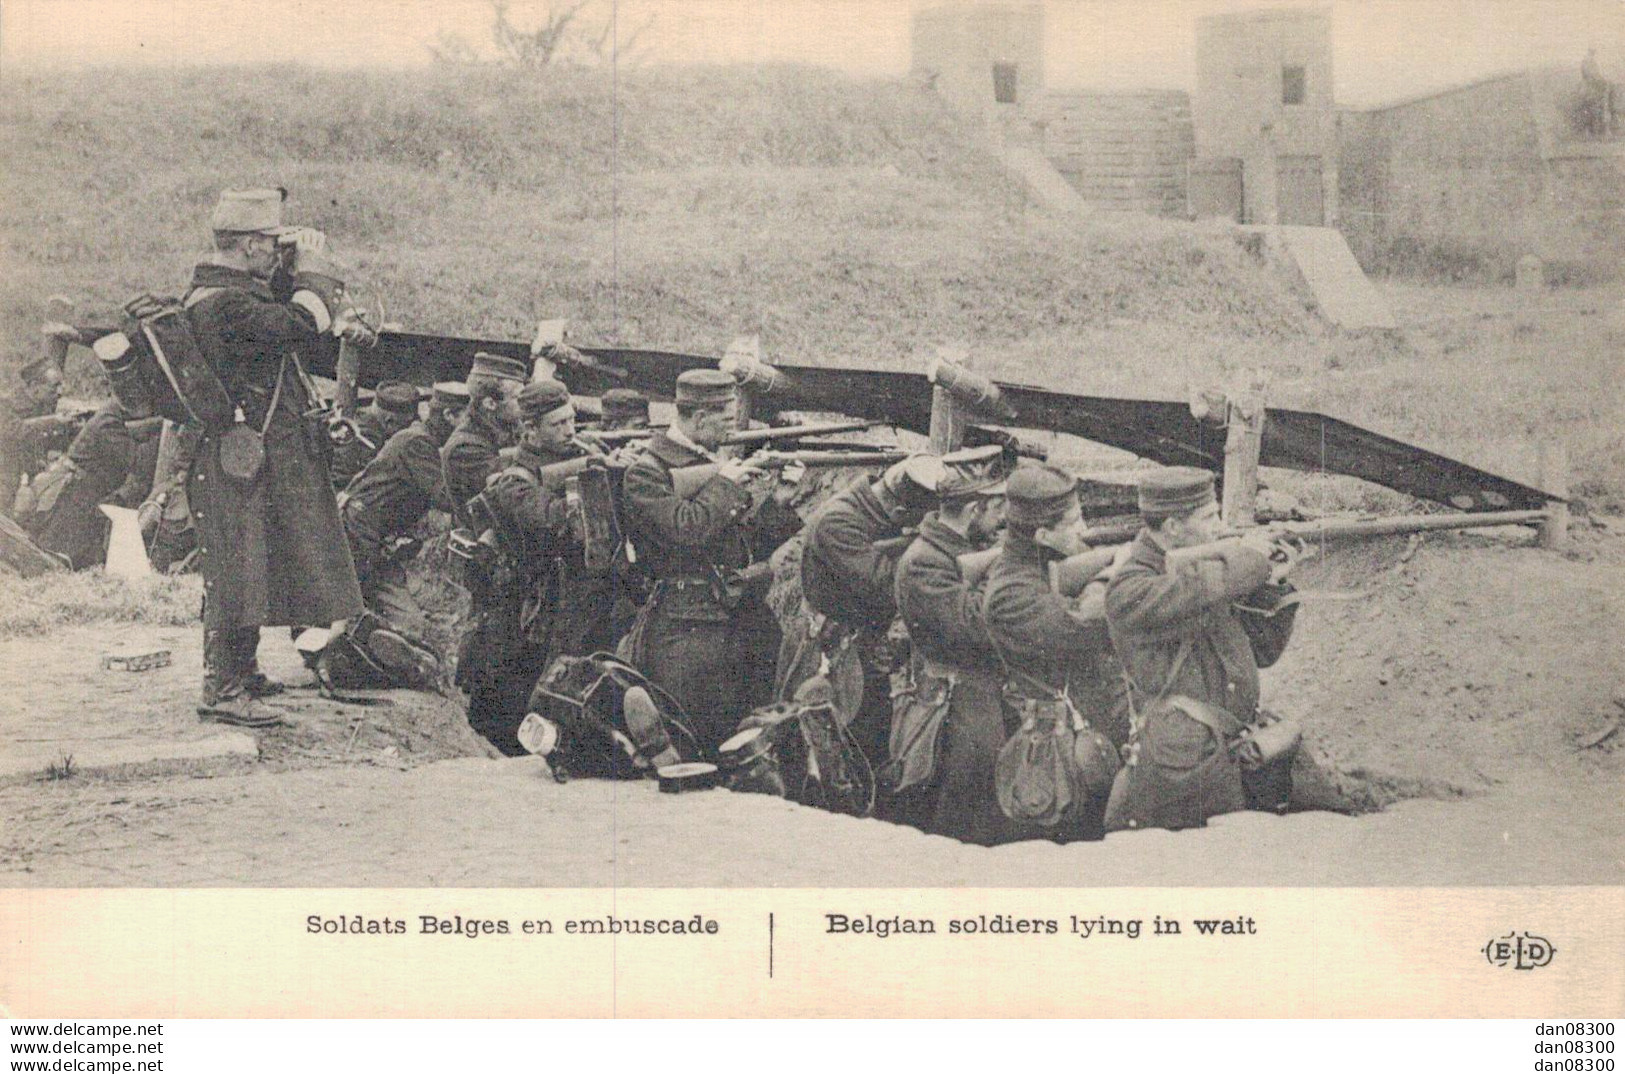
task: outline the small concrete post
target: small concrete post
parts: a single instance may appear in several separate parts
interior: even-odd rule
[[[1241,388],[1229,395],[1226,418],[1227,430],[1221,515],[1223,522],[1233,530],[1256,525],[1256,505],[1258,489],[1258,464],[1266,414],[1264,377],[1261,370],[1253,370],[1246,377]]]
[[[930,450],[938,455],[950,453],[961,447],[968,422],[964,409],[956,400],[950,391],[938,383],[933,389],[929,430]],[[960,347],[939,348],[937,361],[964,369],[970,367],[969,349]]]
[[[1547,494],[1567,498],[1569,491],[1568,464],[1566,445],[1559,441],[1544,441],[1539,445],[1538,456],[1539,486]],[[1568,503],[1553,500],[1546,503],[1547,519],[1538,525],[1539,547],[1553,549],[1565,548],[1568,540],[1569,508]]]

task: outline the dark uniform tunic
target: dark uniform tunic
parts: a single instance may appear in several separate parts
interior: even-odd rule
[[[988,572],[984,604],[986,625],[1005,666],[1007,694],[1018,706],[1022,700],[1048,700],[1064,695],[1083,719],[1119,748],[1128,740],[1129,728],[1127,697],[1121,669],[1113,652],[1104,618],[1084,618],[1073,614],[1066,600],[1051,589],[1047,564],[1054,555],[1020,534],[1006,533],[1002,552]],[[1100,836],[1099,816],[1079,816],[1075,823],[1066,823],[1045,833],[1059,840]]]
[[[1164,550],[1143,530],[1133,544],[1130,557],[1107,587],[1106,609],[1112,640],[1132,681],[1137,705],[1148,706],[1161,695],[1180,694],[1226,709],[1243,725],[1253,723],[1259,716],[1259,673],[1252,645],[1231,608],[1270,580],[1270,563],[1263,554],[1246,550],[1223,565],[1210,560],[1186,571],[1168,572]],[[1250,807],[1271,810],[1284,809],[1291,795],[1290,753],[1263,767],[1242,771],[1242,785]],[[1190,647],[1172,682],[1168,678],[1182,647]]]
[[[936,774],[906,812],[927,831],[983,845],[1005,842],[1031,834],[1004,816],[997,802],[994,779],[997,756],[1008,734],[1001,694],[1003,671],[983,619],[983,593],[965,582],[957,557],[973,550],[967,538],[932,515],[920,523],[919,536],[896,564],[896,602],[913,644],[914,692],[928,690],[927,679],[948,680],[948,708],[936,750]]]
[[[831,679],[837,701],[854,737],[875,767],[885,763],[891,718],[890,675],[893,669],[893,652],[887,636],[896,613],[894,583],[899,549],[885,551],[879,543],[898,537],[902,529],[887,514],[868,480],[858,481],[823,503],[806,525],[801,566],[803,596],[810,610],[829,619],[819,638],[832,666]]]
[[[363,408],[355,414],[354,419],[360,435],[347,443],[334,448],[331,466],[332,483],[336,489],[342,489],[374,459],[393,436],[411,423],[412,418],[391,412],[374,404]]]
[[[421,420],[393,434],[374,458],[355,476],[340,497],[342,515],[363,598],[373,612],[412,637],[422,641],[427,618],[407,587],[406,565],[392,554],[395,539],[411,536],[432,506],[449,511],[436,438]]]
[[[112,499],[127,479],[137,447],[125,424],[125,411],[114,401],[100,408],[70,445],[66,454],[51,465],[67,472],[51,476],[62,481],[48,508],[35,515],[29,528],[42,548],[68,557],[74,570],[82,569],[102,561],[109,524],[97,506]]]
[[[1164,552],[1143,530],[1134,542],[1129,560],[1121,567],[1107,588],[1106,608],[1112,641],[1137,689],[1140,703],[1147,703],[1161,693],[1180,694],[1226,708],[1243,724],[1253,721],[1260,698],[1258,668],[1247,635],[1231,611],[1231,605],[1269,580],[1270,565],[1262,554],[1245,554],[1239,570],[1211,562],[1198,569],[1168,573]],[[1182,643],[1188,639],[1192,646],[1173,684],[1166,680]]]
[[[269,285],[245,272],[208,263],[197,265],[188,298],[191,325],[204,355],[255,430],[262,428],[280,376],[281,392],[265,434],[265,460],[257,477],[245,484],[226,476],[219,464],[219,430],[203,430],[186,488],[198,539],[199,567],[205,581],[205,700],[230,695],[239,679],[254,673],[253,658],[261,625],[325,624],[360,614],[363,604],[328,474],[328,443],[324,430],[311,427],[300,416],[313,405],[289,355],[296,350],[308,371],[331,376],[336,355],[334,341],[318,332],[313,316],[301,306],[276,300]],[[212,289],[200,297],[191,292]]]
[[[611,571],[587,572],[582,542],[567,512],[564,477],[547,473],[546,468],[591,454],[603,456],[596,445],[580,441],[557,449],[519,446],[510,465],[492,478],[484,494],[506,555],[520,568],[515,587],[479,611],[471,642],[464,648],[472,725],[505,752],[520,753],[515,734],[532,688],[554,658],[560,655],[583,655],[612,647],[614,577]]]
[[[466,509],[467,502],[484,489],[489,478],[501,468],[500,449],[506,438],[473,406],[469,406],[440,451],[444,480],[456,524],[463,526],[470,524]]]
[[[686,499],[674,493],[672,470],[711,462],[707,456],[658,432],[623,476],[623,497],[629,534],[640,562],[656,582],[624,644],[628,660],[679,701],[703,745],[712,750],[728,737],[751,706],[769,697],[771,661],[778,644],[778,630],[759,593],[740,589],[737,572],[772,550],[764,547],[758,558],[746,522],[752,498],[742,486],[716,475]]]

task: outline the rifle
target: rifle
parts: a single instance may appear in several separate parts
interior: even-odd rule
[[[742,460],[749,465],[764,470],[778,470],[794,465],[809,467],[833,467],[889,465],[907,457],[908,453],[900,450],[877,450],[868,452],[844,451],[759,451]],[[716,474],[719,463],[705,463],[671,470],[674,491],[680,498],[690,498]]]
[[[723,440],[723,445],[752,445],[771,442],[863,430],[883,423],[870,420],[848,420],[822,423],[810,423],[737,431]],[[668,426],[658,425],[646,428],[605,431],[592,431],[595,436],[607,443],[622,443],[651,437]],[[850,445],[855,448],[873,448],[873,445]]]

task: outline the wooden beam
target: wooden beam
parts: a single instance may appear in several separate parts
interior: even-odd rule
[[[1542,441],[1538,451],[1539,487],[1548,494],[1566,499],[1569,492],[1568,463],[1566,445],[1557,441]],[[1552,500],[1546,505],[1546,517],[1539,527],[1539,543],[1542,548],[1559,549],[1566,547],[1568,541],[1569,507],[1566,501]]]
[[[936,359],[930,364],[927,375],[933,386],[929,431],[930,450],[939,455],[950,453],[962,446],[966,427],[969,423],[963,407],[958,402],[952,389],[953,377],[943,375],[943,369],[965,371],[970,363],[968,348],[942,348]]]
[[[1255,370],[1248,375],[1241,390],[1234,393],[1228,399],[1226,423],[1227,427],[1221,516],[1226,525],[1236,530],[1255,525],[1258,484],[1258,464],[1266,413],[1263,373]]]

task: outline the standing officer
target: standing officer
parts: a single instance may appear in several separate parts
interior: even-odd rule
[[[717,450],[738,425],[739,403],[735,379],[719,370],[686,370],[675,382],[675,423],[655,435],[624,475],[623,492],[629,535],[637,558],[656,581],[624,643],[627,659],[679,701],[705,748],[716,749],[752,704],[769,697],[772,661],[779,633],[763,600],[768,574],[765,558],[772,548],[760,546],[751,525],[753,511],[766,497],[761,470],[739,459],[718,457]],[[709,464],[713,469],[696,488],[679,490],[674,472]]]
[[[993,784],[996,759],[1007,735],[1001,696],[1004,674],[984,622],[980,581],[967,578],[965,561],[992,543],[1005,518],[1006,469],[1000,448],[990,447],[945,455],[937,489],[941,506],[921,521],[918,536],[897,563],[896,602],[912,641],[911,684],[898,696],[891,743],[893,786],[899,793],[919,788],[904,814],[925,830],[983,846],[1020,838],[1020,828],[1002,815]]]
[[[261,626],[342,622],[362,612],[363,604],[328,474],[326,428],[301,417],[317,405],[308,393],[301,366],[332,377],[336,358],[335,336],[365,342],[370,334],[336,298],[324,235],[316,230],[283,225],[284,190],[225,190],[211,218],[215,254],[196,267],[185,301],[198,345],[252,432],[263,430],[263,461],[251,476],[228,474],[221,461],[222,429],[203,429],[187,485],[204,581],[204,679],[199,714],[223,722],[259,727],[279,722],[253,701],[283,689],[259,672],[256,654]],[[282,259],[279,246],[292,247],[293,295],[280,302],[269,284]]]
[[[509,465],[493,477],[479,498],[495,532],[500,553],[511,566],[515,584],[498,595],[493,607],[480,608],[479,640],[464,649],[470,663],[470,724],[506,754],[523,754],[515,735],[533,686],[557,655],[583,655],[612,646],[613,577],[608,556],[600,569],[587,568],[582,523],[569,506],[566,481],[588,467],[608,468],[608,458],[597,444],[576,436],[574,408],[565,385],[551,379],[526,384],[516,397],[522,428],[516,454]]]
[[[396,381],[385,381],[377,386],[372,401],[355,414],[356,435],[349,442],[334,448],[331,469],[334,489],[342,489],[379,453],[390,438],[416,420],[421,396],[416,386]]]
[[[1091,591],[1076,602],[1056,591],[1051,579],[1051,565],[1086,550],[1076,478],[1050,465],[1019,465],[1009,479],[1006,530],[1000,554],[989,569],[984,604],[986,626],[1005,667],[1007,698],[1019,714],[1034,708],[1056,706],[1092,727],[1119,749],[1128,739],[1128,713],[1121,672],[1107,633],[1102,594]],[[1104,797],[1073,813],[1050,833],[1059,840],[1100,836]]]
[[[499,452],[513,443],[517,435],[519,420],[515,400],[526,379],[525,366],[517,360],[481,352],[475,355],[467,382],[469,401],[467,409],[440,451],[446,488],[457,524],[466,527],[470,522],[465,508],[468,501],[483,490],[489,477],[500,468]]]
[[[426,417],[395,433],[340,494],[341,512],[363,598],[368,608],[399,633],[419,644],[427,643],[427,618],[407,584],[407,565],[418,549],[417,528],[431,508],[450,511],[438,453],[467,404],[465,386],[453,382],[434,385]],[[418,669],[426,676],[431,669]]]

